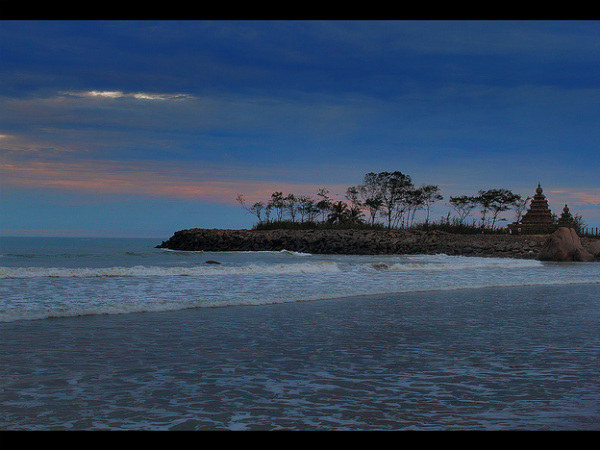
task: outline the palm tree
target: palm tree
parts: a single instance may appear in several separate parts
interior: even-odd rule
[[[339,223],[343,223],[347,222],[349,214],[349,209],[346,203],[339,201],[331,204],[331,211],[328,216],[327,221],[332,224]]]

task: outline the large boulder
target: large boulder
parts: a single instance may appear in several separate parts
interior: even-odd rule
[[[581,241],[575,230],[571,228],[561,227],[551,235],[547,239],[539,254],[538,259],[544,261],[580,261],[585,262],[594,261],[594,255],[588,251],[582,246]]]
[[[592,240],[594,241],[590,241],[586,249],[596,257],[596,259],[600,259],[600,240]]]

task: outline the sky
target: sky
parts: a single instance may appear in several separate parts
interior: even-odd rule
[[[325,187],[334,199],[342,199],[347,188],[361,183],[367,172],[399,171],[410,176],[415,185],[437,184],[444,199],[436,204],[430,219],[438,220],[452,210],[447,203],[450,196],[475,194],[480,190],[502,188],[531,197],[540,182],[553,212],[559,214],[565,204],[590,227],[600,227],[600,21],[488,20],[294,20],[40,21],[0,20],[0,236],[170,237],[175,231],[188,228],[251,228],[257,220],[235,201],[240,193],[250,202],[268,200],[274,191],[310,196]],[[505,224],[514,221],[514,212],[507,212]]]

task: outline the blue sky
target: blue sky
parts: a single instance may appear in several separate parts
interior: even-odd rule
[[[505,188],[530,197],[540,182],[554,212],[560,213],[565,203],[590,226],[600,227],[600,21],[417,21],[283,21],[26,21],[0,20],[0,235],[167,237],[182,228],[251,228],[255,220],[234,201],[238,192],[252,200],[268,200],[272,191],[314,195],[321,186],[342,198],[346,188],[360,183],[367,172],[400,171],[411,176],[415,185],[438,184],[445,200],[436,204],[433,221],[451,211],[445,202],[451,195],[476,194],[479,189]],[[510,223],[515,214],[504,215]]]

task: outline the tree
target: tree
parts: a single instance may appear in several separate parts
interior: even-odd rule
[[[484,226],[487,211],[492,213],[492,219],[491,228],[493,229],[498,216],[502,212],[508,210],[510,206],[515,205],[517,201],[521,198],[520,195],[512,193],[510,190],[504,189],[491,189],[486,191],[480,190],[479,193],[478,201],[482,206],[482,226]]]
[[[581,235],[584,231],[586,227],[586,225],[583,218],[581,214],[575,214],[573,217],[573,227],[575,230],[577,234]]]
[[[489,210],[492,199],[492,195],[487,192],[489,191],[478,190],[479,195],[475,198],[477,198],[477,203],[482,206],[481,212],[482,214],[481,227],[484,228],[486,221],[486,216]]]
[[[428,225],[429,221],[430,209],[433,204],[434,203],[443,199],[443,196],[439,192],[440,190],[438,186],[434,185],[426,185],[420,188],[421,194],[422,203],[426,208],[427,212],[425,224]]]
[[[268,204],[271,209],[275,210],[276,216],[277,221],[282,221],[284,208],[285,208],[285,201],[282,192],[275,192],[271,194],[271,198]]]
[[[382,188],[378,174],[373,172],[369,172],[364,177],[363,184],[359,185],[358,188],[359,194],[362,199],[363,205],[368,208],[369,212],[371,226],[373,225],[376,219],[377,214],[383,206],[382,193]]]
[[[410,177],[398,171],[393,172],[382,172],[376,175],[381,187],[381,193],[382,205],[388,220],[388,229],[391,229],[393,224],[397,225],[406,208],[406,195],[408,190],[413,186]]]
[[[242,194],[238,194],[236,197],[236,201],[242,206],[242,208],[246,209],[246,205],[244,197]]]
[[[315,202],[310,196],[303,195],[298,198],[298,210],[300,217],[301,222],[305,222],[305,219],[312,222],[317,211],[316,207]]]
[[[515,203],[516,218],[515,222],[520,222],[524,212],[527,208],[528,202],[532,199],[529,197],[525,197],[527,198],[522,198],[518,199]]]
[[[331,211],[329,214],[327,219],[328,223],[334,224],[339,223],[337,224],[346,222],[349,212],[347,204],[341,201],[337,201],[331,205]]]
[[[262,223],[262,219],[261,216],[265,206],[263,202],[259,201],[260,202],[255,202],[249,209],[249,211],[257,217],[259,223]]]
[[[359,198],[359,188],[356,186],[352,186],[347,189],[345,197],[350,203],[350,213],[352,217],[357,218],[363,216],[362,209],[363,205]]]
[[[459,218],[459,222],[462,226],[464,219],[468,217],[472,210],[477,206],[478,202],[477,197],[465,195],[461,196],[450,197],[449,201],[451,206],[456,212]]]
[[[407,218],[406,222],[407,226],[412,226],[414,222],[415,215],[418,210],[422,209],[423,205],[424,205],[422,192],[422,188],[418,188],[414,189],[410,189],[407,193],[407,202],[408,206],[407,211]]]
[[[247,207],[245,200],[242,194],[238,194],[236,199],[244,209],[256,216],[260,224],[262,220],[261,216],[265,206],[263,202],[255,202],[251,207]]]
[[[348,222],[351,224],[359,224],[364,222],[363,219],[364,214],[363,214],[361,210],[353,207],[350,207],[348,217]]]
[[[353,224],[357,224],[362,222],[361,215],[362,215],[361,211],[355,208],[348,207],[346,203],[342,201],[338,201],[331,204],[331,211],[328,217],[327,222],[331,224],[349,225]]]
[[[321,198],[316,205],[317,208],[320,212],[322,216],[322,221],[324,222],[326,217],[332,206],[332,201],[328,195],[329,191],[325,188],[322,188],[317,191],[317,196]]]
[[[268,202],[265,206],[264,211],[265,215],[265,219],[268,224],[270,222],[270,218],[273,207],[271,203]]]
[[[359,198],[359,188],[356,186],[349,186],[346,191],[345,197],[349,202],[350,200],[351,206],[352,206],[358,209],[360,209],[362,205],[362,203]]]
[[[296,196],[293,194],[288,194],[283,200],[284,207],[288,212],[290,216],[291,222],[295,222],[297,211],[298,213],[298,206]]]

